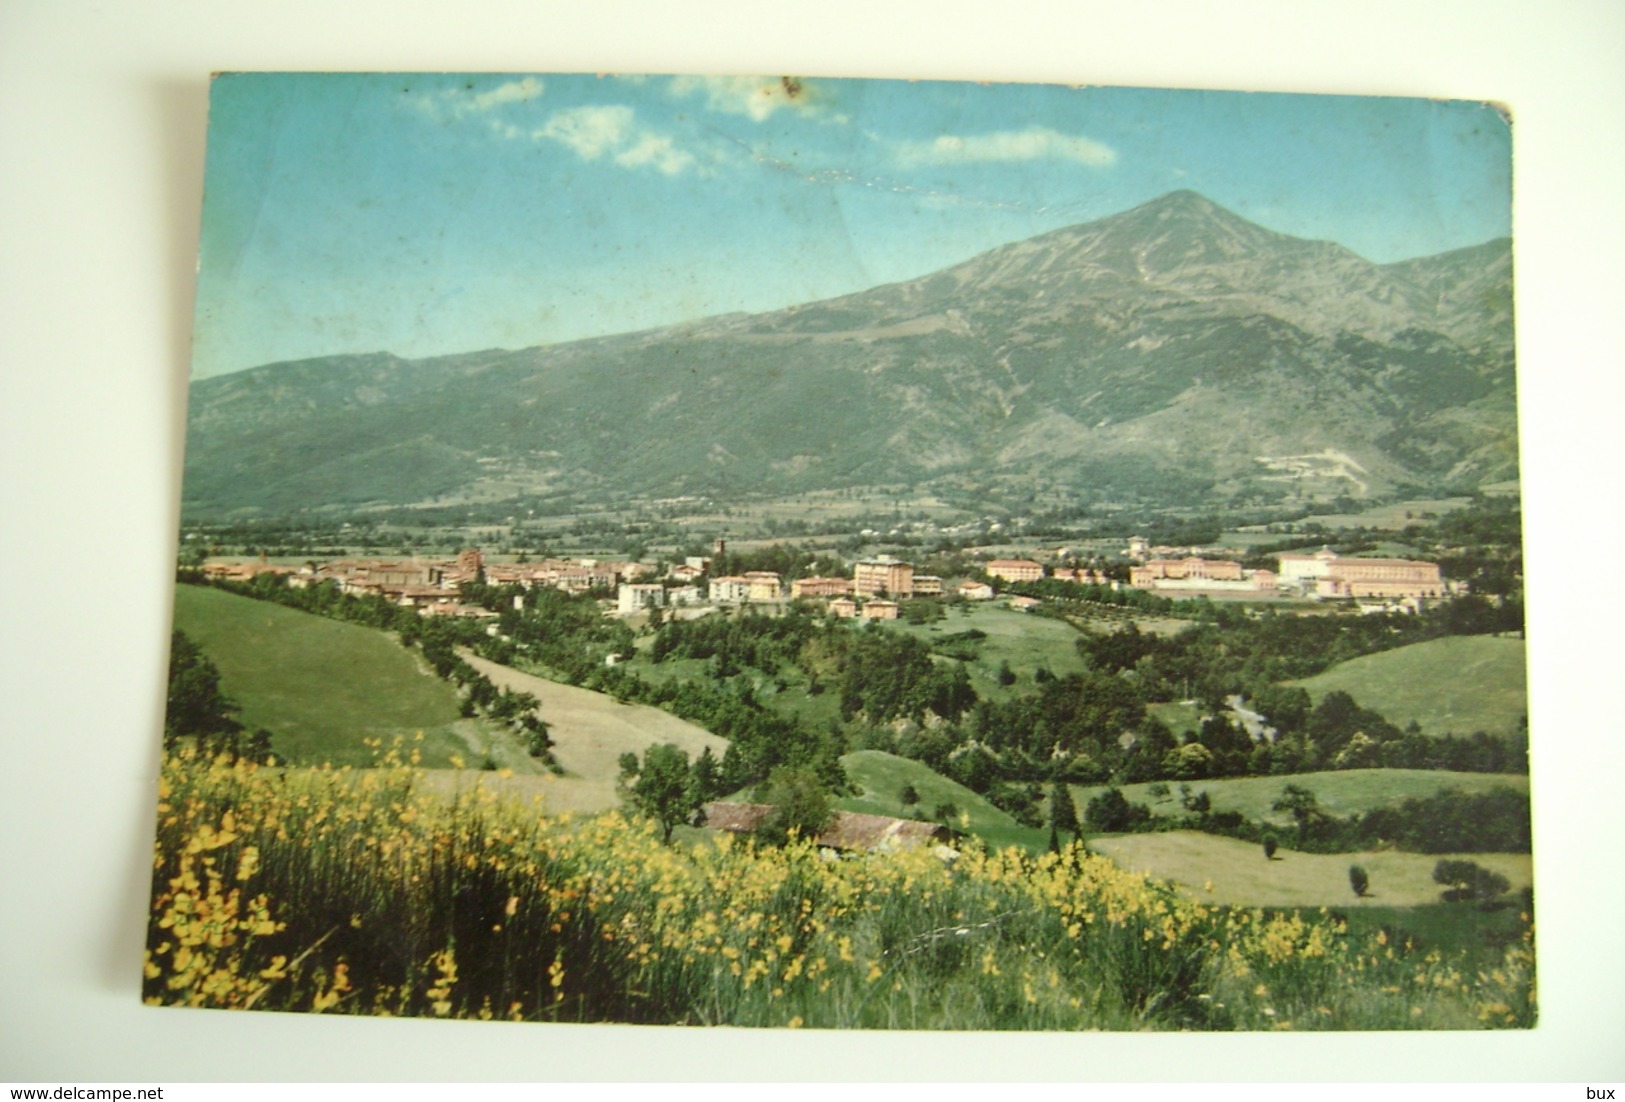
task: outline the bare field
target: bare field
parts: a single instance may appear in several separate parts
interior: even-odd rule
[[[1527,854],[1426,855],[1391,851],[1332,854],[1307,854],[1282,848],[1271,861],[1258,844],[1191,831],[1092,837],[1088,845],[1126,869],[1169,882],[1192,898],[1230,905],[1277,907],[1403,907],[1440,902],[1442,888],[1431,879],[1437,861],[1458,855],[1506,877],[1514,893],[1532,884],[1532,858]],[[1356,897],[1350,887],[1348,869],[1357,864],[1367,869],[1371,886],[1367,897]]]

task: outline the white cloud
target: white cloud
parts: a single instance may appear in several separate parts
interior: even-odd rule
[[[666,175],[675,175],[695,165],[695,160],[691,155],[676,148],[670,139],[646,131],[641,133],[634,145],[616,154],[614,158],[616,163],[625,167],[636,167],[651,165]]]
[[[1031,127],[1021,131],[1002,131],[973,135],[944,135],[931,141],[903,143],[897,150],[897,159],[904,164],[926,164],[1016,162],[1044,159],[1069,160],[1095,168],[1108,168],[1118,160],[1115,150],[1104,144],[1080,135],[1068,135],[1046,127]]]
[[[745,116],[755,121],[763,121],[781,109],[812,113],[822,112],[823,104],[814,85],[794,77],[755,77],[741,76],[725,77],[677,76],[672,79],[668,90],[675,96],[704,95],[708,108],[714,111]],[[845,116],[833,117],[831,121],[839,121]]]
[[[614,164],[631,169],[648,167],[667,175],[675,175],[696,167],[697,163],[693,156],[677,147],[671,138],[637,124],[632,108],[618,105],[571,107],[554,113],[542,127],[533,132],[532,137],[559,141],[585,160],[597,160],[607,156]]]
[[[536,77],[526,77],[507,82],[485,92],[476,94],[463,100],[459,109],[462,113],[483,112],[508,104],[533,100],[541,96],[545,89],[544,83]]]
[[[562,110],[553,114],[544,126],[535,132],[535,136],[560,141],[586,160],[595,160],[626,142],[633,125],[633,110],[625,106],[585,106]]]
[[[524,77],[508,81],[482,92],[475,93],[467,85],[442,89],[437,93],[418,98],[415,105],[430,117],[444,121],[472,117],[488,116],[502,108],[539,99],[545,91],[545,83],[537,77]],[[492,130],[499,133],[512,128],[494,118],[488,120]]]

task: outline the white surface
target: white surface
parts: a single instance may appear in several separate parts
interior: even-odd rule
[[[8,589],[0,661],[0,1081],[783,1079],[1347,1079],[1609,1081],[1625,1080],[1625,938],[1621,937],[1622,754],[1617,603],[1587,593],[1565,556],[1619,546],[1620,282],[1625,9],[1612,3],[1360,2],[976,3],[939,0],[802,5],[464,0],[460,3],[10,0],[0,6],[0,487]],[[1275,1037],[818,1034],[416,1022],[145,1009],[137,994],[168,612],[208,72],[225,69],[395,69],[758,73],[994,79],[1485,98],[1509,103],[1515,116],[1518,274],[1542,1020],[1533,1033]]]

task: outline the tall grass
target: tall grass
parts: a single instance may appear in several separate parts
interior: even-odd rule
[[[1485,957],[1424,952],[1377,935],[1357,938],[1335,917],[1224,908],[1194,903],[1077,848],[1038,858],[966,848],[955,860],[926,849],[836,860],[803,843],[770,850],[726,838],[663,847],[653,826],[612,814],[576,821],[473,789],[449,797],[422,791],[410,760],[373,770],[284,770],[181,755],[164,763],[145,992],[148,1002],[197,1006],[430,1016],[831,1028],[1012,1029],[1448,1028],[1530,1026],[1535,1015],[1529,938]]]

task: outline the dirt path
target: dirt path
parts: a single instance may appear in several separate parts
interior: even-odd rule
[[[672,742],[695,758],[708,746],[719,761],[729,745],[725,739],[651,706],[620,703],[603,694],[542,679],[464,652],[462,657],[500,688],[533,694],[540,702],[539,715],[549,726],[554,756],[567,775],[560,777],[550,775],[501,777],[482,773],[480,783],[527,795],[540,794],[547,812],[593,812],[614,808],[619,802],[615,789],[620,754],[631,752],[641,755],[648,746]]]

